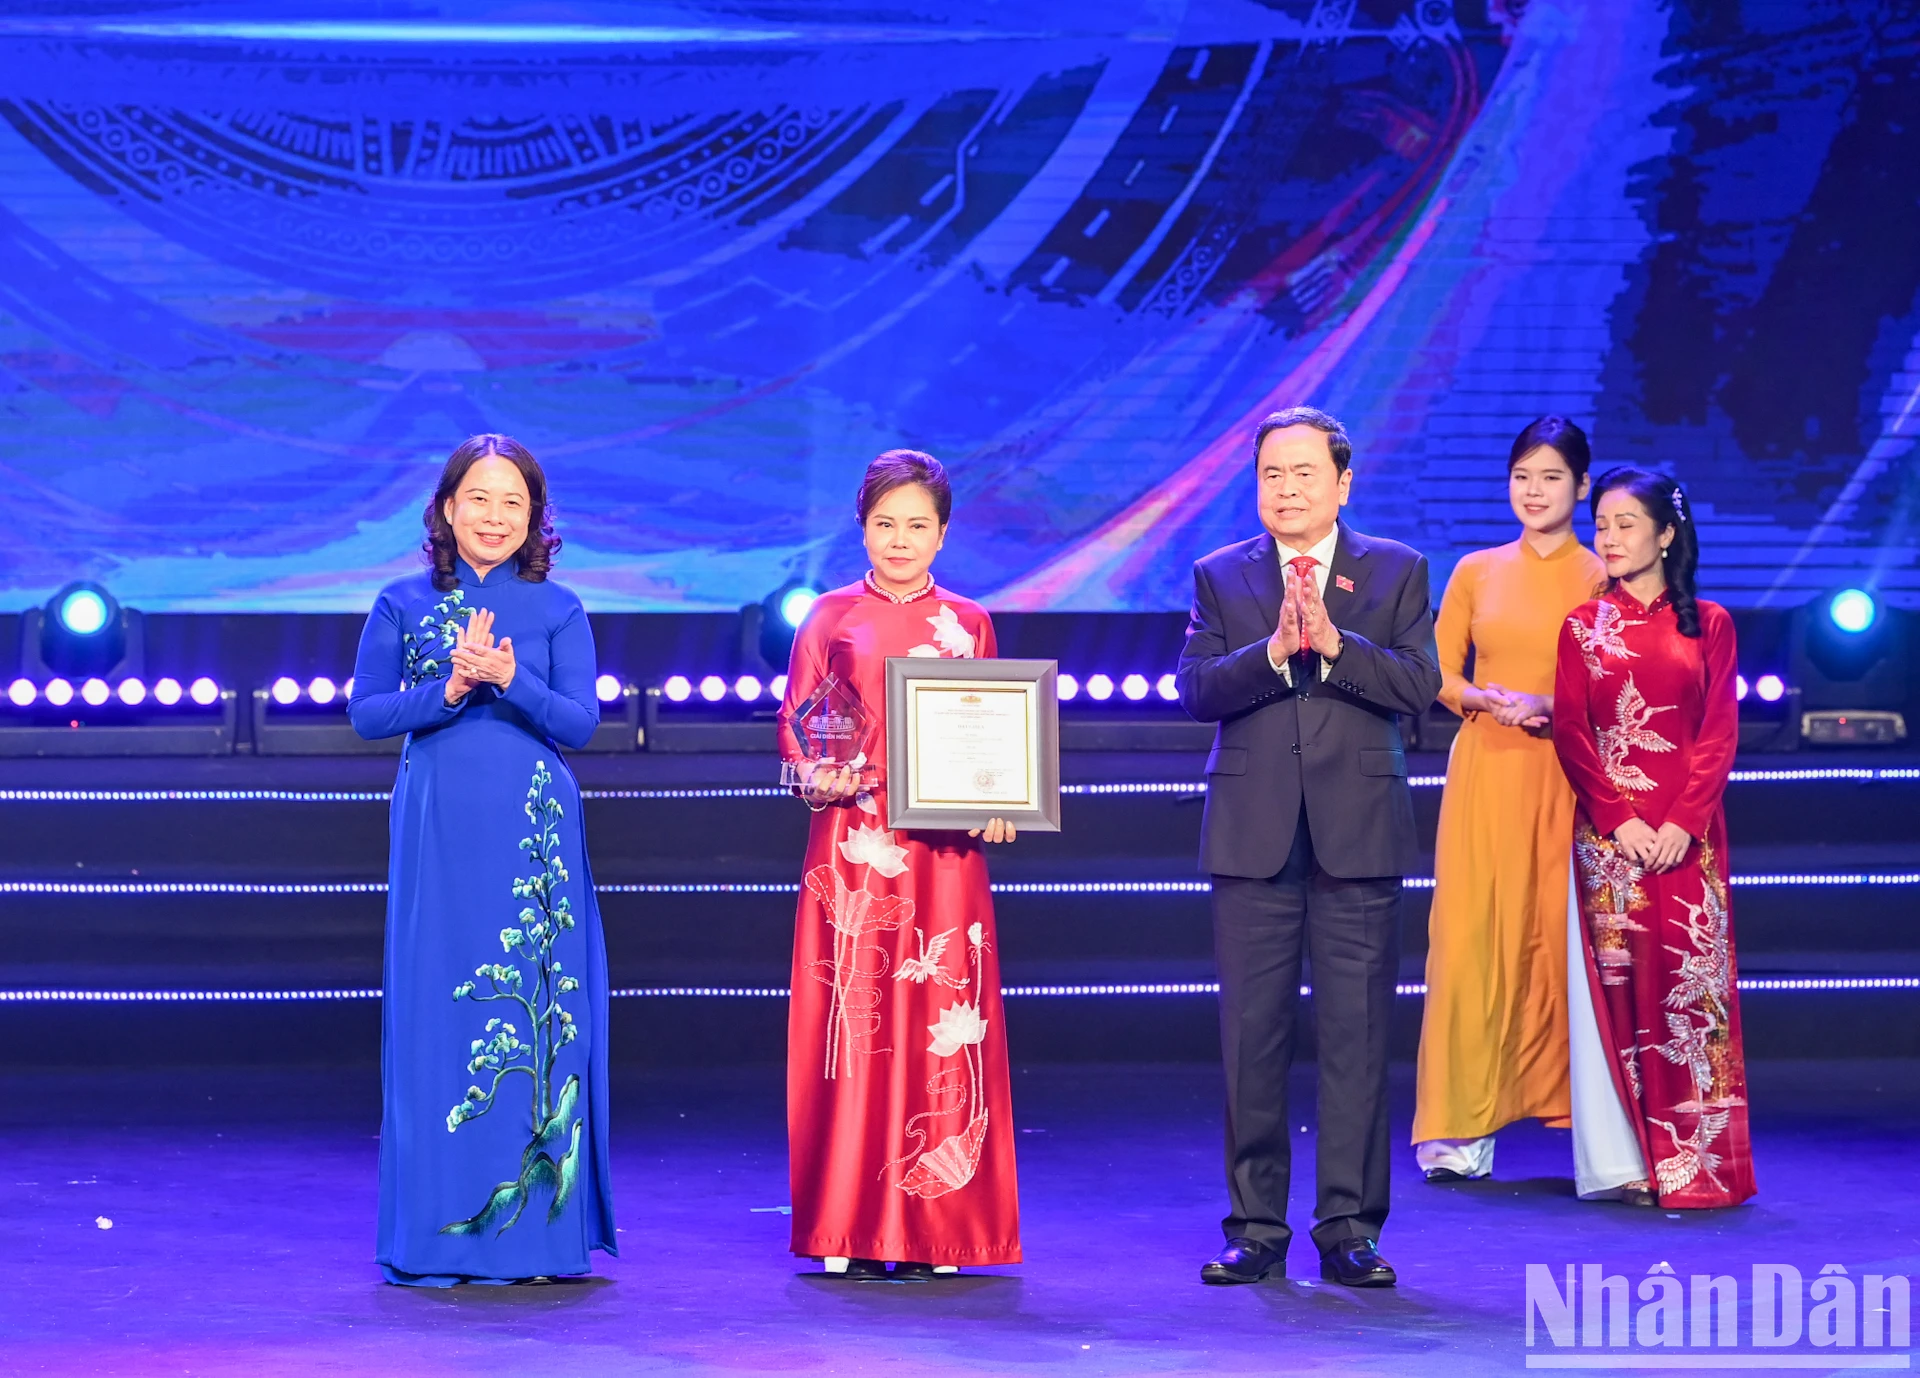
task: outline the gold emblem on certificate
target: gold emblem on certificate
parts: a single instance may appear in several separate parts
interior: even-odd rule
[[[1058,715],[1055,662],[1031,660],[939,660],[917,656],[888,659],[888,822],[894,828],[972,829],[998,816],[1024,830],[1059,831]]]

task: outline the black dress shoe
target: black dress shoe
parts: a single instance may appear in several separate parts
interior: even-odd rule
[[[889,1278],[885,1263],[879,1260],[860,1258],[850,1258],[844,1271],[836,1272],[828,1272],[826,1276],[849,1281],[884,1281]]]
[[[1377,1252],[1375,1241],[1364,1237],[1351,1237],[1323,1251],[1321,1257],[1321,1274],[1323,1278],[1351,1287],[1391,1287],[1397,1284],[1396,1272]]]
[[[1285,1277],[1284,1254],[1258,1242],[1243,1238],[1232,1238],[1218,1254],[1201,1269],[1201,1281],[1208,1284],[1229,1284],[1254,1283],[1270,1277]]]
[[[1424,1169],[1424,1180],[1431,1184],[1442,1184],[1462,1182],[1472,1180],[1468,1175],[1449,1168],[1441,1167]]]
[[[898,1282],[931,1282],[935,1279],[934,1265],[922,1262],[897,1262],[892,1266],[891,1279]]]

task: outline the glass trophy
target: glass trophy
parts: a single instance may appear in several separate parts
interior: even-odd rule
[[[873,720],[854,688],[830,673],[797,707],[790,725],[801,759],[782,761],[781,784],[790,788],[803,788],[816,770],[851,767],[860,786],[870,785],[876,774],[868,758]]]

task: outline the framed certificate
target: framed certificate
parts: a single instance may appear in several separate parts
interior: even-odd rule
[[[999,816],[1023,831],[1060,831],[1059,734],[1056,661],[1041,660],[892,657],[887,660],[887,771],[888,827],[911,829],[974,829]]]

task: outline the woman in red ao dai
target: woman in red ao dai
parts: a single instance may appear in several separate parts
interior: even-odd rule
[[[1670,477],[1634,469],[1614,469],[1594,484],[1595,545],[1610,578],[1602,596],[1575,609],[1563,624],[1557,654],[1554,745],[1578,800],[1574,837],[1575,909],[1571,916],[1569,1014],[1577,1191],[1582,1196],[1674,1208],[1736,1205],[1755,1191],[1728,889],[1727,833],[1722,801],[1738,737],[1734,627],[1725,609],[1693,594],[1698,541],[1684,493]]]
[[[788,1087],[793,1253],[825,1260],[829,1273],[873,1278],[924,1279],[962,1266],[1019,1262],[1020,1250],[1009,1080],[992,903],[982,842],[1012,842],[1016,830],[998,818],[979,833],[889,830],[884,772],[865,762],[860,769],[813,769],[801,791],[814,813],[796,922],[790,1013]],[[994,627],[983,608],[935,584],[929,570],[947,531],[952,491],[939,461],[916,451],[891,451],[874,460],[859,491],[858,510],[872,569],[861,581],[821,596],[795,639],[780,722],[783,754],[802,765],[795,734],[797,707],[831,674],[856,693],[869,718],[871,743],[884,743],[887,657],[993,658]]]

